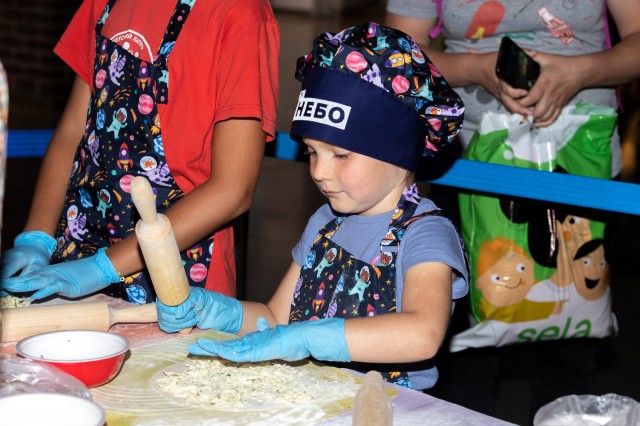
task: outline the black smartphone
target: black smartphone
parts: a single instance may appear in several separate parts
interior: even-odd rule
[[[513,87],[529,90],[533,86],[539,75],[540,71],[540,65],[534,60],[510,38],[505,35],[501,41],[496,67],[496,72],[499,78],[503,80]]]

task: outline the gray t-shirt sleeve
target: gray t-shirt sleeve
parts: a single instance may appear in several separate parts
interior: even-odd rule
[[[396,299],[399,312],[401,310],[405,271],[422,262],[440,262],[451,266],[458,274],[452,285],[452,300],[459,299],[468,292],[468,280],[462,247],[456,230],[448,219],[437,216],[420,218],[409,225],[401,242],[399,257],[396,264]],[[385,235],[393,211],[382,215],[349,217],[331,239],[361,260],[372,261],[379,255],[380,241]],[[304,264],[319,230],[335,217],[328,205],[324,205],[310,218],[301,238],[292,250],[293,259],[300,267]],[[433,367],[426,370],[408,372],[414,389],[430,388],[437,382],[438,374],[437,369]],[[423,199],[417,213],[434,209],[435,205],[429,199]]]
[[[393,13],[397,15],[418,18],[434,18],[438,17],[437,6],[434,0],[389,0],[386,8],[387,12]]]
[[[409,227],[400,245],[399,274],[404,277],[409,269],[421,263],[428,262],[436,262],[448,265],[453,269],[457,277],[452,284],[452,298],[456,300],[467,294],[469,279],[463,249],[454,226],[448,219],[438,216],[423,218],[412,223]],[[401,292],[398,301],[401,305]]]

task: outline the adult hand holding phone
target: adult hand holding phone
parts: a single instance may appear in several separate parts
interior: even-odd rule
[[[498,87],[499,91],[498,96],[506,108],[512,113],[516,113],[525,116],[533,115],[535,103],[523,102],[529,95],[529,91],[535,84],[540,74],[541,68],[539,64],[533,58],[537,52],[531,51],[529,55],[525,50],[520,47],[510,38],[506,36],[502,38],[500,47],[496,61],[495,72],[498,79]]]
[[[508,36],[502,38],[496,65],[496,73],[500,79],[506,82],[511,86],[515,88],[529,90],[535,83],[540,73],[540,66],[536,61],[514,42]]]
[[[546,127],[555,122],[564,106],[581,90],[588,85],[585,81],[586,76],[584,71],[589,69],[584,64],[585,56],[571,56],[550,54],[535,51],[530,54],[541,67],[540,74],[534,86],[523,96],[515,99],[520,108],[529,109],[534,120],[534,124],[539,127]]]

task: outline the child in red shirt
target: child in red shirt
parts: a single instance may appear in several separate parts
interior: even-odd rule
[[[108,287],[107,292],[135,303],[151,302],[156,299],[132,230],[138,217],[129,194],[129,182],[137,175],[147,176],[156,194],[157,208],[171,220],[190,284],[235,295],[235,266],[231,220],[248,210],[257,184],[265,141],[274,138],[277,95],[277,60],[279,52],[279,30],[267,0],[220,1],[212,0],[161,2],[149,7],[146,3],[129,0],[85,0],[54,51],[78,74],[69,101],[45,157],[25,231],[16,238],[15,247],[3,255],[3,279],[0,289],[12,292],[36,291],[33,300],[57,293],[70,297],[79,297]]]

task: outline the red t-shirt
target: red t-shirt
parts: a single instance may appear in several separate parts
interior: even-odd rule
[[[205,181],[210,175],[212,137],[215,123],[231,118],[257,118],[270,141],[274,138],[278,83],[279,28],[267,0],[197,0],[169,57],[169,104],[159,106],[159,111],[165,157],[174,178],[181,189],[187,193]],[[115,41],[140,58],[151,62],[158,52],[162,38],[176,4],[175,0],[148,2],[136,0],[118,0],[110,12],[103,28],[103,35]],[[53,50],[88,84],[93,77],[95,46],[95,28],[108,0],[85,0],[56,46]],[[212,263],[205,287],[227,294],[235,295],[235,270],[232,228],[228,227],[216,233]]]

